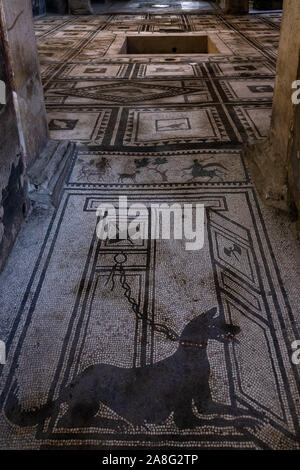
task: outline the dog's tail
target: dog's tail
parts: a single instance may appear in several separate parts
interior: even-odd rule
[[[17,395],[18,388],[16,382],[15,382],[10,390],[8,398],[6,402],[4,411],[6,416],[10,422],[16,425],[21,427],[32,426],[36,425],[52,415],[56,407],[56,401],[50,401],[40,407],[29,410],[23,410],[19,402]]]

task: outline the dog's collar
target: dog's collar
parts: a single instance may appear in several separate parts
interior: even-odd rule
[[[179,343],[180,345],[188,347],[195,347],[199,349],[205,349],[207,346],[207,341],[203,342],[195,342],[184,340],[180,340]]]

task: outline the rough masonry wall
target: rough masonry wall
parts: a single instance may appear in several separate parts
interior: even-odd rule
[[[300,235],[300,104],[294,105],[293,109],[294,113],[293,118],[293,126],[291,130],[292,139],[291,146],[289,163],[288,172],[288,177],[290,192],[290,198],[296,210],[298,218],[298,231]],[[298,58],[298,65],[297,80],[300,80],[300,41],[299,39],[298,50],[299,51]]]
[[[0,271],[1,271],[21,225],[23,221],[26,210],[26,183],[24,163],[20,146],[12,96],[12,90],[10,86],[7,65],[7,59],[5,55],[3,39],[4,38],[0,37],[0,78],[6,85],[6,105],[0,104],[0,210]]]
[[[289,205],[295,205],[300,215],[300,204],[299,189],[300,181],[295,177],[299,172],[299,159],[297,159],[297,154],[300,150],[299,139],[300,126],[299,113],[299,104],[293,104],[292,99],[292,84],[295,80],[300,79],[299,73],[300,67],[300,4],[299,0],[284,0],[284,6],[276,76],[270,133],[269,140],[277,170],[280,174],[278,178],[278,190],[281,184],[287,184],[287,200]],[[282,182],[282,175],[287,179]],[[276,171],[273,176],[277,178]],[[292,174],[296,171],[296,175]]]
[[[298,213],[300,233],[300,182],[299,178],[300,170],[300,161],[299,157],[300,147],[300,114],[299,110],[300,104],[294,104],[292,100],[292,86],[293,82],[300,79],[300,4],[299,0],[284,0],[283,7],[283,18],[280,39],[272,113],[271,126],[267,140],[260,144],[250,146],[247,152],[256,182],[257,187],[266,202],[282,210],[286,210]]]
[[[5,39],[7,46],[8,58],[13,75],[12,87],[16,94],[16,101],[15,103],[18,115],[19,128],[27,166],[31,166],[46,144],[48,137],[48,129],[40,73],[39,59],[36,46],[36,42],[33,28],[32,5],[31,0],[2,0],[0,3],[0,11]]]
[[[33,27],[32,0],[0,0],[0,35],[1,39],[0,60],[0,80],[6,84],[6,102],[0,106],[0,271],[3,266],[27,212],[27,195],[28,187],[26,175],[30,167],[41,153],[48,140],[48,130],[47,119],[44,104],[43,92],[40,75],[40,67]]]

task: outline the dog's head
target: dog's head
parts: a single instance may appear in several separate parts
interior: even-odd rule
[[[208,340],[212,339],[224,343],[231,341],[239,342],[235,337],[240,331],[240,327],[234,325],[229,323],[225,323],[219,316],[216,316],[217,308],[213,308],[197,317],[189,322],[184,329],[180,337],[179,342],[182,346],[201,348],[205,348]]]

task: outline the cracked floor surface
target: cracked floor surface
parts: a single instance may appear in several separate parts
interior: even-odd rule
[[[1,335],[7,341],[8,359],[1,376],[1,448],[17,449],[152,447],[193,447],[213,449],[299,449],[299,367],[291,363],[291,342],[299,338],[299,310],[298,305],[299,251],[291,221],[260,204],[242,153],[244,143],[264,138],[269,128],[281,15],[277,13],[243,16],[143,13],[134,15],[112,14],[84,17],[46,17],[35,21],[51,138],[77,140],[78,147],[58,210],[36,207],[20,235],[1,279]],[[129,203],[200,203],[206,205],[204,248],[194,252],[185,250],[185,240],[132,240],[130,236],[103,242],[96,238],[97,206],[104,201],[118,205],[118,196],[127,196]],[[217,49],[212,53],[127,54],[125,34],[141,39],[157,36],[208,36]],[[152,224],[151,211],[143,223]]]

